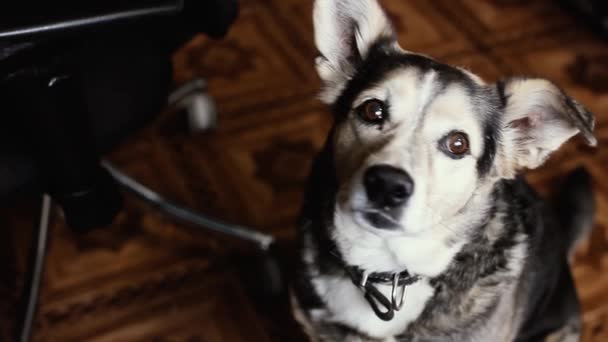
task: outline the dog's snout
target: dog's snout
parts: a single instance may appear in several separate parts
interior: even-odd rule
[[[380,208],[394,208],[403,205],[413,192],[414,184],[408,173],[401,169],[388,165],[376,165],[369,168],[365,171],[363,182],[368,199],[371,203]]]

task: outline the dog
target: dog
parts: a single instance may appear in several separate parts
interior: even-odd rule
[[[581,326],[579,304],[569,266],[576,243],[586,237],[592,226],[594,205],[589,174],[582,168],[571,173],[552,200],[542,200],[519,174],[524,170],[537,168],[566,141],[579,133],[588,145],[596,146],[593,115],[551,81],[532,77],[511,77],[490,84],[466,69],[444,64],[430,57],[400,48],[389,20],[376,0],[315,0],[313,14],[315,43],[320,54],[314,62],[323,85],[320,99],[331,107],[335,121],[325,144],[313,162],[298,226],[299,259],[291,294],[294,314],[312,341],[577,341]]]

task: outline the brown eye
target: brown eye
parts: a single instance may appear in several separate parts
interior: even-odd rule
[[[469,151],[469,144],[468,139],[466,134],[461,132],[453,132],[448,135],[445,144],[446,149],[454,156],[461,156],[465,154]]]
[[[375,99],[371,99],[366,101],[357,108],[357,113],[361,119],[368,123],[378,124],[384,122],[387,115],[384,103]]]

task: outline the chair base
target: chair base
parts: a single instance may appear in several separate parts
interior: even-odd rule
[[[213,231],[253,243],[263,252],[264,256],[260,265],[263,281],[260,285],[266,297],[277,295],[283,291],[283,285],[278,262],[272,251],[275,241],[274,237],[249,228],[220,221],[182,206],[166,199],[122,172],[107,161],[102,161],[102,165],[123,188],[134,194],[148,204],[158,208],[164,213],[178,220],[189,223],[201,228]],[[50,216],[52,201],[50,195],[44,194],[42,198],[41,208],[33,230],[33,237],[24,287],[20,301],[18,319],[15,337],[15,341],[24,342],[29,341],[32,334],[37,307],[46,254]]]

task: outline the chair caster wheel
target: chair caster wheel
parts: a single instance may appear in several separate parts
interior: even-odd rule
[[[245,256],[245,258],[240,257],[241,272],[242,272],[244,284],[252,296],[261,302],[272,302],[278,299],[284,292],[285,288],[285,284],[278,256],[271,247],[270,249],[262,251],[258,251],[253,255]]]
[[[270,252],[265,252],[260,258],[259,262],[260,274],[261,296],[268,298],[275,298],[281,295],[284,290],[284,283],[283,276],[277,256]]]
[[[217,124],[217,113],[215,104],[210,95],[206,93],[196,94],[191,96],[187,111],[188,121],[190,131],[194,133],[210,130],[216,128]]]
[[[170,104],[179,108],[185,110],[187,118],[189,130],[193,133],[201,132],[213,129],[217,126],[217,109],[214,101],[207,91],[207,85],[205,81],[201,79],[195,79],[186,83],[177,89],[170,95],[169,100]]]

